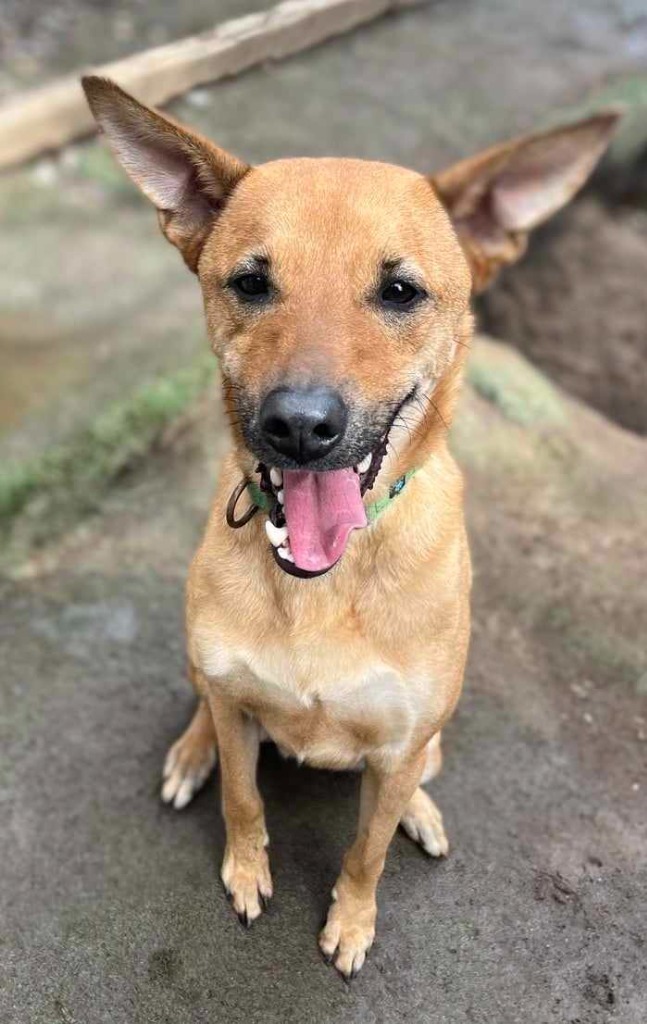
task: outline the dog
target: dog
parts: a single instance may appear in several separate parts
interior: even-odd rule
[[[219,361],[231,442],[202,542],[190,567],[185,604],[189,675],[198,697],[194,718],[166,758],[162,796],[177,808],[185,807],[219,759],[226,846],[221,876],[236,912],[246,925],[258,918],[273,892],[263,805],[255,782],[260,740],[269,736],[282,751],[314,766],[363,769],[357,834],[343,861],[318,945],[346,978],[358,973],[375,936],[376,892],[391,840],[399,824],[433,858],[448,854],[441,813],[423,787],[441,767],[440,735],[459,699],[469,646],[471,572],[463,509],[463,482],[446,441],[473,332],[470,298],[524,252],[529,232],[563,206],[585,182],[611,139],[619,113],[606,110],[573,124],[506,142],[430,177],[388,164],[347,159],[285,159],[253,168],[177,122],[141,104],[109,80],[89,76],[82,81],[89,106],[119,162],[157,209],[162,230],[200,280],[211,346]]]

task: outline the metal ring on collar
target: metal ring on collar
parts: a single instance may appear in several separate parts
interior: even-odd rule
[[[248,486],[248,482],[244,477],[234,489],[229,499],[226,510],[226,520],[228,525],[232,528],[237,529],[246,525],[259,510],[258,504],[252,503],[240,518],[236,519],[235,516],[236,507],[241,496]]]

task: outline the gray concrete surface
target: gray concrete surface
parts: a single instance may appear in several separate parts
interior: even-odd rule
[[[180,4],[167,0],[157,0],[153,3],[136,0],[101,0],[95,3],[84,0],[3,0],[0,10],[0,100],[20,90],[41,85],[55,77],[87,66],[119,59],[141,49],[158,45],[211,28],[217,23],[272,6],[270,0],[197,0]]]
[[[640,631],[647,606],[647,554],[644,547],[645,443],[571,403],[557,398],[512,354],[488,349],[486,362],[508,394],[507,415],[468,389],[455,432],[455,445],[468,472],[470,523],[475,560],[474,639],[464,699],[446,735],[446,768],[432,790],[444,812],[453,851],[446,862],[431,862],[401,834],[392,845],[381,890],[378,940],[360,977],[348,987],[320,957],[315,939],[357,810],[357,777],[299,768],[265,748],[260,781],[267,805],[276,893],[268,914],[246,932],[234,916],[217,881],[224,835],[213,781],[184,813],[161,806],[158,793],[163,754],[190,714],[191,700],[183,675],[182,586],[186,563],[201,529],[222,437],[210,406],[174,449],[152,459],[144,476],[113,494],[103,516],[84,525],[25,569],[23,579],[3,584],[0,652],[3,668],[1,738],[3,982],[0,1017],[7,1024],[134,1024],[218,1022],[421,1024],[643,1024],[647,1013],[645,762],[647,669]],[[538,422],[531,429],[514,423],[514,397],[537,395]]]

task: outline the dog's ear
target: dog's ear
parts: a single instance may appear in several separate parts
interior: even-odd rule
[[[199,256],[205,241],[228,196],[248,170],[248,166],[199,135],[181,126],[169,118],[141,104],[110,80],[92,76],[82,78],[82,85],[91,110],[117,158],[138,187],[157,206],[161,229],[167,239],[180,250],[187,265],[196,273]]]
[[[585,182],[608,145],[620,116],[619,111],[603,111],[591,117],[556,129],[518,138],[491,148],[476,156],[465,160],[432,177],[431,182],[449,214],[472,271],[474,292],[482,291],[502,267],[517,260],[525,250],[529,231],[545,221],[570,200]]]

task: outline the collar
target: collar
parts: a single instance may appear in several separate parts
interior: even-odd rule
[[[417,473],[417,468],[409,470],[395,481],[391,486],[387,495],[380,499],[365,506],[367,520],[369,525],[376,521],[381,514],[404,489],[409,480]],[[269,498],[254,481],[247,480],[245,484],[251,499],[253,508],[268,512],[271,510],[271,502]]]

